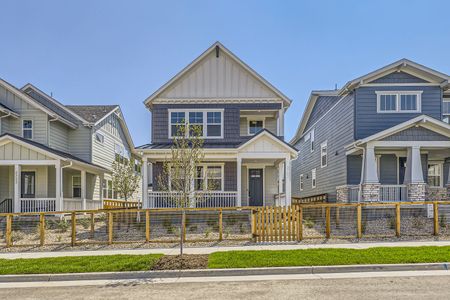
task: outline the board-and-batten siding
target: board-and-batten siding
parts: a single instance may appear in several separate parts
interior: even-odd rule
[[[371,83],[393,83],[397,84],[402,83],[427,83],[427,81],[421,78],[416,77],[408,73],[404,72],[394,72],[377,79],[370,82]]]
[[[23,146],[13,142],[11,142],[0,146],[0,160],[52,160],[53,158],[47,156],[39,152],[35,151]]]
[[[239,64],[231,57],[221,50],[218,57],[216,57],[216,52],[212,51],[211,53],[198,62],[196,66],[189,71],[159,96],[161,98],[223,98],[278,98],[278,96]]]
[[[336,186],[346,184],[347,177],[346,172],[346,168],[347,156],[343,147],[354,141],[354,129],[354,95],[350,94],[346,96],[318,121],[314,127],[315,133],[314,151],[311,154],[310,147],[310,140],[306,141],[304,137],[299,140],[295,146],[299,151],[299,157],[293,162],[292,169],[292,192],[293,196],[305,197],[319,194],[328,193],[331,201],[334,201],[336,194]],[[326,167],[321,168],[320,163],[320,144],[327,140],[328,150],[328,163]],[[313,189],[311,183],[311,171],[316,167],[316,188]],[[300,174],[303,174],[304,182],[304,189],[300,192]]]
[[[22,120],[33,120],[33,140],[42,144],[48,145],[48,117],[46,113],[35,107],[30,104],[1,86],[0,87],[0,102],[21,115],[19,119],[11,118],[6,118],[2,120],[2,132],[5,133],[7,129],[8,132],[22,137]]]
[[[69,132],[73,129],[71,129],[67,126],[59,122],[50,122],[49,131],[49,147],[65,152],[69,153]]]

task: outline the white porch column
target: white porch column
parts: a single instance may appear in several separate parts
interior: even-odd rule
[[[103,208],[103,199],[104,201],[103,193],[104,177],[104,173],[101,173],[101,175],[99,175],[100,187],[100,194],[101,208]]]
[[[63,207],[62,188],[62,184],[63,182],[61,166],[60,161],[57,161],[55,165],[56,190],[55,194],[56,198],[56,205],[55,210],[58,211],[59,211],[63,210],[64,206]]]
[[[278,193],[280,194],[284,193],[283,179],[285,174],[285,170],[283,162],[280,162],[278,165]]]
[[[278,136],[284,136],[284,108],[281,108],[278,113]]]
[[[238,157],[237,160],[237,182],[237,193],[236,206],[240,207],[241,205],[242,207],[242,182],[241,178],[242,166],[242,158]]]
[[[82,210],[86,210],[87,209],[86,196],[86,171],[82,170],[81,173],[80,180],[81,178],[81,192],[82,206]]]
[[[290,206],[292,201],[291,196],[291,159],[289,155],[285,160],[285,199],[286,203],[285,204],[286,206]]]
[[[148,201],[148,160],[149,159],[145,158],[143,160],[142,172],[143,170],[142,179],[142,202],[143,200],[142,207],[145,209],[149,208]]]
[[[410,183],[424,183],[423,173],[421,160],[420,147],[418,146],[414,146],[412,147],[411,148],[411,179]]]
[[[14,167],[14,212],[16,213],[21,211],[20,204],[21,184],[21,166],[17,164],[15,164]]]
[[[377,163],[375,153],[374,147],[368,145],[366,149],[365,157],[364,162],[364,183],[373,183],[377,184],[379,183],[377,167]]]

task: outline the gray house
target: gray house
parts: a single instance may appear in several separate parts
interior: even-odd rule
[[[330,201],[379,201],[430,200],[447,198],[447,190],[450,159],[450,127],[449,123],[450,109],[449,76],[408,60],[403,59],[382,68],[348,82],[344,87],[338,90],[312,92],[297,131],[291,142],[299,151],[298,159],[293,162],[292,188],[294,196],[303,197],[324,194],[328,194]]]
[[[144,207],[166,207],[170,205],[169,198],[178,191],[161,191],[156,181],[163,167],[163,162],[170,159],[172,142],[176,135],[177,126],[199,125],[203,127],[204,146],[205,158],[203,163],[197,167],[198,179],[192,186],[198,200],[193,206],[222,206],[271,205],[275,203],[289,204],[291,199],[290,180],[291,160],[296,158],[298,151],[284,141],[284,114],[291,102],[288,98],[217,41],[177,75],[146,99],[145,104],[152,114],[152,143],[136,148],[143,156],[144,164],[143,173]],[[215,191],[206,193],[207,200],[203,198],[205,186],[209,186],[208,182],[214,182]]]
[[[19,90],[4,80],[0,80],[0,212],[17,212],[56,211],[78,209],[96,209],[102,207],[102,199],[116,197],[110,176],[110,172],[113,161],[117,159],[130,159],[134,146],[119,107],[115,105],[105,106],[65,106],[29,83]]]

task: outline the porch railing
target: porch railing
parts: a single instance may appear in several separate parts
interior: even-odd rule
[[[9,198],[7,198],[0,201],[0,213],[9,213],[13,212],[13,199]]]
[[[381,185],[380,188],[379,201],[384,202],[390,202],[407,201],[407,186],[405,185]]]
[[[237,202],[237,192],[233,191],[214,191],[212,192],[195,192],[191,200],[190,207],[204,208],[211,207],[232,207],[236,206]],[[148,208],[174,208],[178,207],[181,201],[182,193],[178,192],[156,191],[148,191]]]
[[[64,210],[82,210],[83,208],[83,202],[81,198],[64,198],[63,200]],[[102,202],[99,200],[86,199],[86,205],[85,209],[87,210],[91,210],[102,209]]]
[[[56,198],[20,198],[20,211],[23,212],[49,212],[56,211]]]

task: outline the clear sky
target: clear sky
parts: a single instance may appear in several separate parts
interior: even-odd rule
[[[336,83],[339,88],[348,81],[404,57],[445,73],[450,74],[450,1],[393,1],[251,1],[247,0],[173,1],[66,1],[2,0],[0,7],[0,77],[20,88],[29,81],[65,104],[120,104],[136,145],[147,143],[150,139],[150,114],[141,102],[211,45],[217,39],[291,99],[293,103],[286,116],[286,136],[289,140],[294,134],[311,89],[333,89]]]

